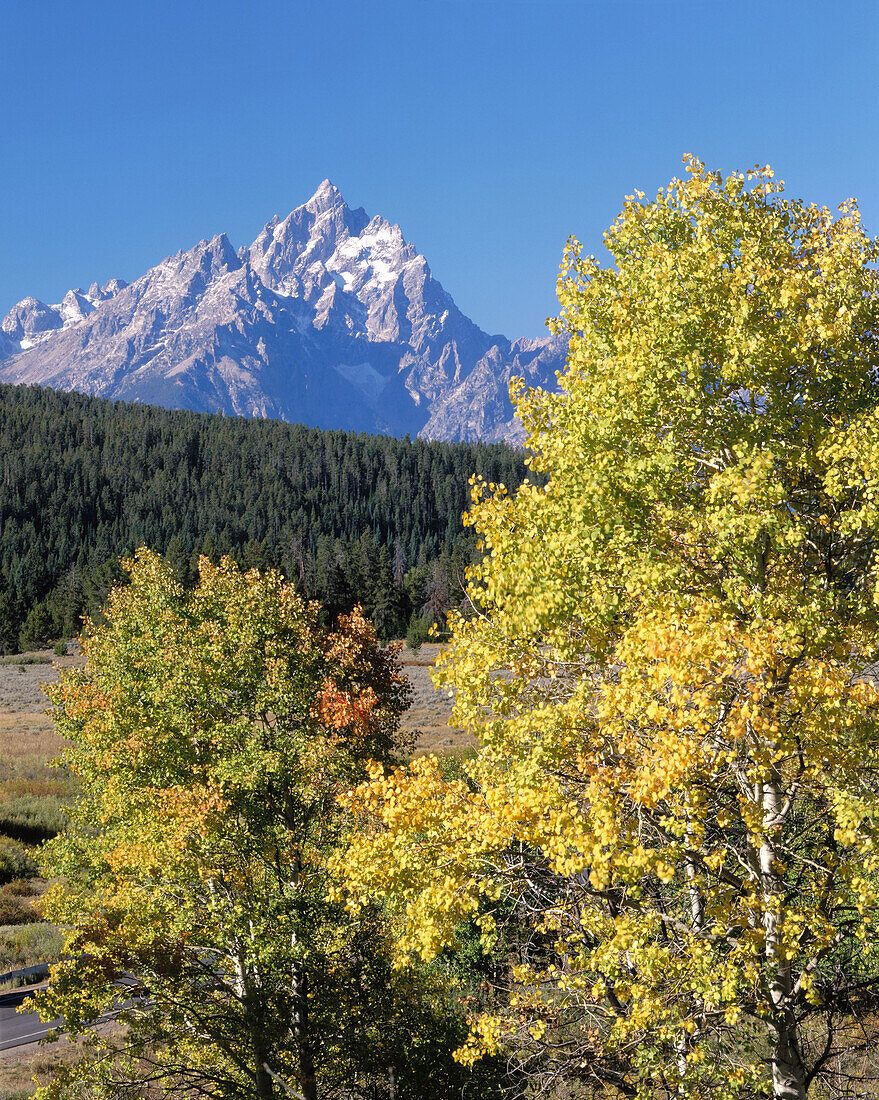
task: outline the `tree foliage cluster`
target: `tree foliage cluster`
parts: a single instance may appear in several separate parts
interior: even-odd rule
[[[330,618],[361,604],[384,637],[403,635],[412,617],[441,618],[460,594],[460,578],[474,548],[460,527],[468,477],[475,470],[487,479],[517,486],[525,475],[524,456],[502,445],[430,443],[307,428],[274,421],[249,420],[113,402],[40,388],[0,386],[0,652],[34,646],[78,631],[83,614],[96,613],[110,589],[122,579],[117,559],[144,544],[166,553],[183,583],[194,583],[200,553],[214,560],[228,553],[243,567],[279,568],[308,598],[320,600]]]
[[[41,902],[47,915],[67,930],[66,956],[37,1002],[47,1019],[63,1014],[68,1032],[84,1040],[82,1061],[58,1072],[42,1097],[91,1096],[214,1096],[237,1100],[286,1096],[368,1098],[386,1094],[391,1074],[401,1095],[433,1098],[494,1095],[494,1066],[470,1075],[451,1056],[467,1031],[441,966],[399,973],[392,968],[392,928],[376,908],[351,916],[331,895],[330,856],[343,845],[350,826],[336,798],[366,775],[367,763],[399,760],[395,731],[410,691],[392,648],[383,647],[359,609],[341,617],[333,631],[320,625],[316,605],[306,603],[278,573],[241,572],[228,557],[216,566],[203,557],[196,586],[184,590],[166,559],[144,549],[128,564],[131,583],[112,592],[102,623],[83,637],[86,667],[66,669],[51,692],[60,731],[73,742],[65,760],[83,788],[67,829],[43,853],[55,883]],[[125,997],[118,1028],[105,1035],[93,1025]]]
[[[879,311],[878,244],[863,233],[853,201],[838,213],[787,199],[769,168],[723,177],[690,160],[687,176],[648,201],[632,195],[605,240],[615,264],[605,268],[570,242],[559,283],[561,320],[572,347],[561,393],[519,393],[534,468],[547,478],[507,494],[475,481],[473,522],[488,552],[470,574],[469,593],[478,614],[457,618],[440,682],[456,689],[455,721],[479,734],[479,754],[465,778],[447,781],[434,760],[376,774],[347,801],[374,822],[344,856],[353,901],[393,896],[404,922],[401,951],[432,958],[466,917],[479,919],[487,942],[500,935],[515,963],[493,1006],[474,1014],[464,1059],[504,1049],[526,1067],[537,1090],[576,1089],[649,1100],[874,1095],[879,1004],[879,694],[873,665],[879,658]]]

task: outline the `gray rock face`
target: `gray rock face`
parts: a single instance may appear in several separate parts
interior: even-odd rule
[[[0,328],[11,341],[18,341],[23,350],[44,338],[46,334],[62,327],[63,321],[60,312],[60,306],[49,306],[33,297],[26,297],[14,306],[0,324]]]
[[[111,398],[244,416],[270,416],[315,426],[444,439],[520,440],[522,433],[509,401],[509,379],[522,375],[530,385],[553,387],[567,350],[561,339],[511,341],[485,333],[461,312],[397,225],[349,208],[336,188],[326,179],[310,200],[283,220],[270,220],[250,247],[235,250],[224,233],[168,258],[130,285],[121,280],[69,291],[57,306],[26,298],[13,307],[0,326],[0,381],[37,383]]]

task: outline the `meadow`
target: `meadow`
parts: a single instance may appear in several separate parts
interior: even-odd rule
[[[41,841],[55,834],[64,824],[64,804],[74,795],[75,785],[69,774],[49,763],[58,757],[64,745],[47,713],[48,703],[41,685],[56,676],[53,659],[59,666],[76,662],[77,657],[54,658],[48,653],[32,653],[3,658],[0,664],[0,974],[57,957],[61,939],[52,927],[41,921],[33,902],[45,885],[38,875],[36,848]]]
[[[465,752],[473,745],[472,739],[466,732],[448,725],[453,701],[444,691],[435,689],[430,678],[430,672],[442,647],[436,643],[427,643],[416,652],[404,646],[400,654],[400,661],[413,689],[412,703],[401,722],[401,736],[413,738],[412,751],[415,756],[431,753],[444,754],[457,754]]]

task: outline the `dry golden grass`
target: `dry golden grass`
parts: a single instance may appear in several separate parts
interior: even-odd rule
[[[76,1045],[63,1038],[50,1045],[42,1046],[35,1044],[0,1051],[0,1100],[23,1100],[32,1095],[36,1086],[50,1084],[60,1066],[72,1064],[79,1057]]]
[[[53,658],[49,650],[38,654],[21,655],[21,660],[11,659],[0,664],[0,763],[30,761],[43,763],[57,756],[64,745],[47,713],[48,702],[42,690],[42,685],[57,678],[57,672],[52,661],[60,667],[78,663],[79,657]],[[34,657],[43,659],[43,663],[34,663]]]
[[[474,743],[472,738],[467,732],[448,725],[452,707],[452,698],[444,691],[436,691],[430,678],[430,672],[442,647],[436,643],[422,645],[417,654],[405,647],[401,650],[400,656],[404,671],[413,687],[413,700],[409,711],[403,716],[401,727],[402,733],[415,736],[415,756],[431,753],[445,753],[461,751]]]
[[[46,760],[57,757],[64,746],[63,738],[59,737],[48,720],[42,720],[39,715],[25,715],[17,716],[0,712],[0,761],[17,761],[35,758]]]

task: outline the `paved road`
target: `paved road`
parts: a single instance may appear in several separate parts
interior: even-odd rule
[[[46,1037],[49,1032],[62,1024],[60,1019],[44,1023],[36,1013],[18,1013],[16,1008],[35,992],[36,987],[0,994],[0,1051],[11,1048],[37,1042]],[[113,1020],[120,1010],[133,1002],[125,1001],[109,1012],[102,1015],[95,1023],[101,1023]]]
[[[26,989],[0,994],[0,1050],[35,1042],[44,1037],[61,1021],[43,1023],[36,1013],[18,1014],[16,1008],[36,990]]]

